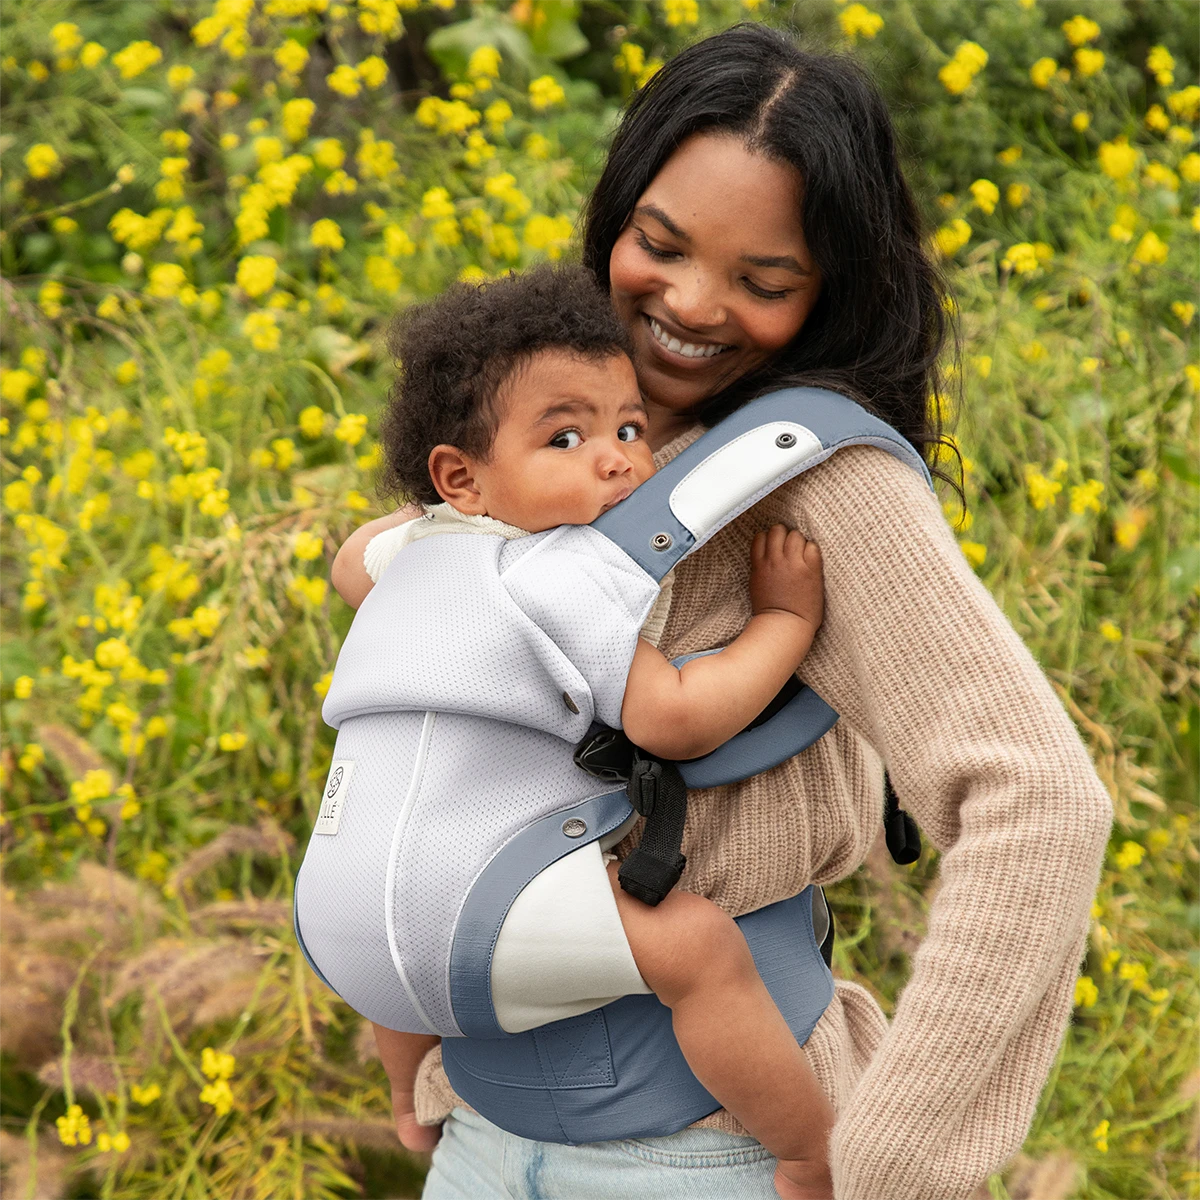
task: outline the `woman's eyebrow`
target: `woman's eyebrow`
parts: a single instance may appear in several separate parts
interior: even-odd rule
[[[636,215],[647,215],[658,221],[662,225],[674,236],[685,241],[690,241],[690,237],[660,208],[651,204],[640,205],[634,210]]]
[[[807,276],[813,273],[801,265],[793,256],[771,256],[741,255],[741,261],[757,266],[767,268],[782,268],[801,275]]]

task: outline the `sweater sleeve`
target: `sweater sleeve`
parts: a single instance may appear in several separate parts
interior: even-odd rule
[[[822,548],[826,577],[826,622],[801,673],[882,755],[901,801],[942,856],[925,939],[916,953],[892,1023],[833,1130],[831,1156],[836,1200],[960,1200],[1020,1149],[1072,1012],[1074,983],[1085,948],[1089,911],[1112,822],[1111,802],[1071,721],[1031,655],[965,561],[932,494],[916,474],[877,448],[855,447],[844,450],[785,489],[790,518]]]

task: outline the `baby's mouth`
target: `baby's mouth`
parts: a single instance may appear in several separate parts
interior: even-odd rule
[[[646,318],[652,335],[659,344],[670,353],[689,359],[710,358],[733,349],[733,345],[708,342],[695,343],[691,342],[684,342],[670,334],[652,317],[647,314]]]

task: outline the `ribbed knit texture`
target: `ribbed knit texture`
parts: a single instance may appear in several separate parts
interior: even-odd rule
[[[904,807],[943,856],[927,929],[890,1025],[866,989],[841,980],[805,1051],[838,1116],[830,1147],[836,1200],[962,1200],[1020,1149],[1072,1012],[1074,984],[1085,950],[1089,913],[1111,825],[1111,803],[1072,724],[1033,658],[964,559],[934,497],[916,473],[879,449],[851,446],[769,496],[677,567],[672,604],[661,647],[668,657],[729,643],[749,620],[749,547],[754,531],[782,521],[818,542],[825,566],[826,617],[799,675],[842,715],[834,730],[796,758],[744,783],[690,793],[682,888],[705,895],[734,916],[847,876],[862,863],[881,825],[883,761]],[[417,1114],[425,1124],[442,1119],[457,1102],[434,1050],[418,1075]],[[680,436],[655,456],[660,466],[700,435],[698,427]],[[744,1132],[723,1110],[697,1124]],[[623,859],[641,835],[637,827],[614,851]]]

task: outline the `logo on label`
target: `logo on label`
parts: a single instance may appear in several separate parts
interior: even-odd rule
[[[352,760],[333,761],[322,800],[320,811],[314,827],[314,833],[322,835],[336,835],[344,805],[354,764]]]

